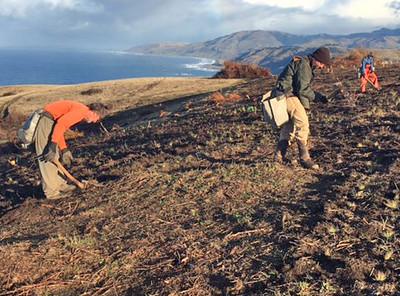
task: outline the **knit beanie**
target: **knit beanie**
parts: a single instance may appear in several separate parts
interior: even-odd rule
[[[326,65],[330,65],[331,63],[330,52],[328,48],[324,47],[320,47],[311,54],[311,56],[320,62]]]

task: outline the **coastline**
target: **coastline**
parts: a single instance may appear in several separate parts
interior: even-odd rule
[[[199,61],[199,63],[189,64],[184,64],[186,68],[191,69],[210,72],[216,72],[220,70],[220,64],[217,63],[217,60],[209,58],[193,56],[171,55],[163,54],[165,55],[159,54],[155,54],[138,52],[122,51],[115,51],[115,53],[130,55],[129,54],[140,56],[150,56],[166,58],[170,57],[173,58],[188,58],[195,59]]]
[[[0,54],[0,65],[3,71],[0,75],[0,86],[21,85],[66,85],[135,78],[164,77],[210,77],[220,69],[213,66],[214,60],[199,57],[161,55],[154,55],[123,51],[96,51],[92,52],[84,51],[76,52],[60,51],[2,50]]]

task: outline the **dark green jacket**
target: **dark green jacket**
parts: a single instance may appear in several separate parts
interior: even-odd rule
[[[310,101],[315,100],[315,94],[311,87],[311,83],[314,77],[314,73],[311,64],[311,59],[307,56],[305,57],[294,57],[279,76],[274,90],[273,91],[272,96],[277,96],[283,94],[287,96],[297,96],[300,100],[305,109],[310,109]]]

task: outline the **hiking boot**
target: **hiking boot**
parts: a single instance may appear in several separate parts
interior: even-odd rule
[[[316,170],[319,169],[319,165],[314,162],[311,158],[307,147],[305,143],[299,142],[298,143],[299,153],[300,159],[300,163],[303,168]]]
[[[307,159],[300,159],[300,163],[303,168],[317,170],[319,169],[319,165],[314,162],[311,158]]]
[[[277,145],[274,156],[274,162],[279,163],[284,163],[288,162],[288,159],[286,157],[286,155],[289,144],[288,140],[280,140]]]

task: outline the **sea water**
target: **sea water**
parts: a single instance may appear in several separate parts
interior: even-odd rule
[[[63,50],[48,50],[6,49],[0,49],[0,85],[45,84],[73,84],[89,82],[142,77],[209,77],[215,74],[216,70],[209,69],[209,65],[213,63],[212,60],[188,57],[175,57],[134,54],[116,51],[102,52],[75,51]]]

